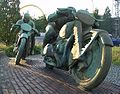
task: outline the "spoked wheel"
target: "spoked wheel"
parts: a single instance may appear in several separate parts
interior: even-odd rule
[[[25,49],[26,39],[24,38],[22,38],[20,43],[16,57],[15,63],[17,64],[15,65],[18,65],[22,57],[23,53]]]
[[[107,46],[103,44],[101,39],[99,38],[101,37],[98,38],[93,42],[89,51],[87,52],[85,56],[86,61],[85,63],[89,66],[83,71],[79,70],[80,67],[79,64],[76,66],[71,70],[72,72],[72,74],[77,83],[81,86],[79,87],[82,87],[87,90],[93,89],[94,88],[98,86],[104,79],[108,73],[111,63],[112,56],[110,55],[112,55],[111,51],[111,47],[109,46]]]
[[[53,70],[54,66],[47,64],[46,63],[46,68],[52,70]]]

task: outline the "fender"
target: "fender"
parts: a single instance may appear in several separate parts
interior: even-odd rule
[[[21,39],[23,38],[28,39],[28,35],[25,33],[23,33],[19,36],[17,44],[19,45]]]
[[[28,39],[28,34],[24,33],[23,32],[20,36],[20,38],[24,38]]]
[[[113,47],[113,43],[107,31],[100,29],[93,29],[92,32],[98,32],[98,35],[101,39],[103,44],[109,46]]]

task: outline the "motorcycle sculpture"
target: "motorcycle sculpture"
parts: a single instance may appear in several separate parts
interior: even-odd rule
[[[29,24],[25,23],[24,23],[20,25],[15,25],[13,26],[20,27],[20,33],[18,37],[17,46],[18,44],[17,48],[16,52],[17,51],[16,53],[15,64],[18,65],[21,59],[25,59],[26,56],[30,55],[31,43],[31,35],[35,33],[38,34],[38,31],[30,26]]]
[[[55,43],[53,44],[48,44],[44,47],[43,51],[44,57],[44,61],[46,65],[46,67],[52,69],[55,67],[63,70],[70,71],[70,72],[75,80],[79,85],[79,87],[83,87],[84,89],[88,90],[92,89],[96,87],[103,81],[107,74],[109,70],[111,64],[112,54],[111,49],[113,45],[113,44],[109,35],[107,32],[107,31],[99,29],[92,29],[92,28],[88,31],[83,31],[82,34],[82,40],[81,45],[79,44],[78,46],[82,47],[79,49],[78,48],[73,45],[75,45],[75,41],[80,38],[79,34],[77,36],[71,32],[71,34],[69,28],[66,27],[68,26],[63,26],[59,33],[58,37]],[[73,23],[75,22],[79,22],[79,20],[78,19],[85,20],[89,20],[89,18],[87,19],[88,18],[84,19],[85,15],[81,17],[82,16],[79,16],[84,14],[79,14],[79,10],[76,15],[76,19],[78,20],[73,21]],[[74,49],[75,51],[77,49],[79,53],[80,50],[80,54],[79,58],[74,60],[74,54],[78,53],[73,53]],[[88,21],[88,24],[93,24],[95,23],[91,22]],[[78,33],[80,32],[76,30],[75,30],[73,31]],[[72,27],[75,28],[75,26]],[[61,35],[64,34],[64,36]],[[69,35],[68,33],[69,31]]]

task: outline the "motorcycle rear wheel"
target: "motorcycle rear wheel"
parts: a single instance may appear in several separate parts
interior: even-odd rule
[[[15,62],[16,65],[18,65],[21,59],[25,48],[26,40],[25,38],[22,38],[20,43],[16,57]]]
[[[52,70],[53,70],[54,66],[50,65],[46,63],[46,68]]]
[[[101,39],[100,38],[100,37],[94,41],[92,45],[90,50],[86,53],[85,58],[86,56],[86,62],[88,65],[88,66],[84,71],[80,71],[79,68],[80,66],[79,65],[75,66],[72,70],[71,69],[73,77],[75,80],[79,85],[78,87],[81,88],[88,90],[90,90],[96,87],[104,80],[107,75],[111,64],[112,58],[112,54],[111,47],[109,46],[107,46],[103,44]],[[68,57],[71,58],[73,57]],[[70,56],[72,56],[71,54]]]

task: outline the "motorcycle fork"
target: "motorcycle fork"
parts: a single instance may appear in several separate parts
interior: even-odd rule
[[[84,56],[86,52],[93,42],[97,37],[98,36],[98,32],[95,32],[93,31],[94,32],[90,31],[92,32],[92,36],[90,42],[89,40],[88,44],[86,44],[84,48],[83,47],[79,58],[74,60],[73,61],[69,66],[70,71],[71,69],[79,64],[80,65],[80,69],[78,70],[81,70],[83,68],[88,68],[86,67],[90,66],[85,63],[84,62]]]
[[[58,64],[57,63],[57,67],[63,66],[65,63],[66,65],[66,63],[68,59],[67,60],[68,49],[71,49],[74,41],[73,42],[74,38],[74,37],[73,33],[67,41],[65,45],[64,53],[63,54],[61,58],[61,61],[57,53],[53,53],[56,60]]]
[[[30,38],[29,36],[26,40],[25,49],[24,54],[25,52],[25,56],[28,56],[30,53],[30,42],[29,44],[30,40]]]
[[[18,47],[19,47],[20,41],[21,43],[21,38],[19,36],[15,46]]]

